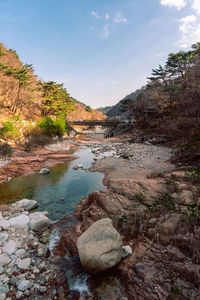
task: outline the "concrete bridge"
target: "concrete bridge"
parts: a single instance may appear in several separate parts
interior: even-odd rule
[[[121,123],[124,123],[118,120],[109,120],[105,119],[107,120],[80,120],[68,121],[68,124],[71,126],[75,125],[78,126],[115,126]]]

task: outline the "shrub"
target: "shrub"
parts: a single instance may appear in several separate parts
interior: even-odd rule
[[[66,122],[64,118],[63,117],[59,117],[56,119],[52,119],[52,118],[48,116],[48,117],[43,118],[41,122],[38,123],[38,127],[42,129],[43,130],[45,135],[50,136],[63,136],[66,131]]]
[[[43,133],[41,129],[37,127],[33,127],[25,133],[24,134],[25,140],[22,142],[18,142],[18,145],[22,147],[24,150],[29,152],[34,148],[38,146],[44,146],[52,141],[51,140],[51,139],[45,135]]]
[[[85,111],[90,112],[92,112],[92,108],[90,106],[86,106],[85,109]]]
[[[11,146],[6,143],[4,143],[0,142],[0,155],[5,156],[11,156],[13,151],[12,150]]]
[[[9,138],[13,137],[13,136],[15,133],[15,127],[13,122],[11,121],[5,121],[4,123],[3,121],[2,127],[0,129],[0,137],[3,138],[7,138],[5,137]]]

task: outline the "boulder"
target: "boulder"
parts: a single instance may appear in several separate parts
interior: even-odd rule
[[[46,168],[42,168],[39,172],[40,175],[44,175],[49,174],[50,170]]]
[[[78,251],[81,263],[86,270],[87,271],[93,274],[110,268],[114,266],[121,260],[122,256],[122,239],[120,235],[117,231],[112,224],[112,220],[108,218],[104,218],[94,223],[78,238],[77,243]]]
[[[29,211],[37,207],[38,207],[38,205],[37,201],[33,200],[25,199],[23,199],[17,202],[17,204],[21,206],[22,206],[22,207],[24,210]]]
[[[24,228],[26,228],[28,225],[30,220],[29,216],[25,215],[26,214],[21,214],[18,216],[14,217],[10,219],[9,220],[9,224],[14,227],[19,229]]]
[[[31,230],[36,231],[42,231],[46,229],[50,224],[51,222],[47,216],[45,216],[45,214],[41,212],[38,212],[30,214],[30,223],[29,223]]]

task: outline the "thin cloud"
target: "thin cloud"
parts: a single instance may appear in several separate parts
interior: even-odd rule
[[[199,13],[200,15],[200,0],[193,0],[192,7],[191,5],[192,9],[194,9],[198,15]]]
[[[123,16],[122,12],[118,11],[115,16],[114,21],[116,23],[126,23],[127,21],[127,19]]]
[[[105,15],[105,19],[108,20],[110,19],[110,17],[109,13],[106,13]]]
[[[185,0],[160,0],[160,4],[164,6],[174,7],[178,9],[179,10],[183,8],[187,5],[187,1]]]
[[[96,19],[100,19],[100,17],[97,12],[93,11],[91,13],[92,16],[96,17]]]
[[[107,24],[103,29],[102,38],[108,38],[110,34],[110,29],[109,31],[110,24]]]
[[[194,43],[198,42],[200,39],[200,19],[198,18],[194,15],[189,15],[185,17],[180,19],[179,22],[180,22],[179,29],[182,35],[180,40],[178,41],[178,45],[182,48],[188,48]]]
[[[164,55],[164,53],[162,52],[157,53],[155,55],[156,57],[160,57]]]

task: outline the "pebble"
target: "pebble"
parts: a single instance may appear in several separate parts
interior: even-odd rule
[[[4,255],[0,255],[0,267],[3,267],[9,264],[10,262],[10,258],[8,256]]]

